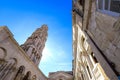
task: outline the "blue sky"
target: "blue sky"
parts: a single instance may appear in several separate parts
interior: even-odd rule
[[[52,72],[61,70],[66,71],[72,70],[72,20],[71,11],[72,1],[70,0],[0,0],[0,26],[6,25],[10,29],[14,36],[14,37],[19,44],[23,44],[25,41],[32,33],[34,31],[43,24],[47,24],[49,29],[48,32],[48,37],[45,48],[44,48],[42,60],[41,61],[39,67],[46,76],[48,75],[48,72]]]

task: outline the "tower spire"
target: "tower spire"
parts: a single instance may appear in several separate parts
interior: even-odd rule
[[[47,39],[48,35],[47,30],[48,32],[48,28],[47,25],[43,24],[45,25],[43,25],[39,28],[35,30],[37,31],[33,32],[33,33],[26,41],[23,45],[20,46],[23,48],[23,49],[27,54],[32,61],[37,65],[39,64],[41,59],[43,50],[45,46],[45,43]]]

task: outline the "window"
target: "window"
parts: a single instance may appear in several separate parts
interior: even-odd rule
[[[84,6],[84,0],[79,0],[79,4],[83,6]]]
[[[91,55],[95,63],[99,63],[98,62],[93,52],[92,51]]]
[[[87,68],[90,78],[92,78],[89,67],[87,65]]]
[[[120,13],[120,0],[111,0],[110,7],[110,11],[112,11]]]
[[[36,56],[34,56],[32,60],[35,64],[36,62]]]
[[[97,0],[97,9],[103,11],[101,12],[105,12],[109,14],[114,14],[112,15],[116,14],[116,15],[120,13],[120,0]]]
[[[84,80],[84,77],[82,73],[81,76],[81,80]]]

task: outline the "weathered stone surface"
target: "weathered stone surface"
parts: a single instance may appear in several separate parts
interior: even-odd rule
[[[99,0],[85,0],[85,1],[84,5],[79,4],[79,1],[82,1],[80,0],[75,0],[75,2],[84,7],[84,17],[80,17],[82,18],[82,21],[79,21],[81,20],[75,18],[75,17],[79,18],[77,14],[75,15],[74,13],[74,19],[73,17],[74,22],[73,25],[80,25],[76,22],[81,22],[82,24],[82,29],[81,26],[73,27],[74,29],[81,28],[75,33],[79,33],[78,34],[74,34],[73,37],[76,37],[77,40],[74,40],[74,42],[73,46],[76,46],[76,50],[75,48],[73,54],[75,54],[74,59],[74,68],[73,70],[74,74],[72,75],[76,76],[73,78],[76,80],[118,80],[117,76],[120,76],[120,58],[119,52],[120,54],[120,30],[120,19],[119,17],[117,18],[113,16],[112,16],[104,11],[98,10],[98,3],[97,1]],[[80,57],[79,54],[82,53],[82,54]],[[75,8],[77,7],[72,6]],[[75,21],[76,20],[78,21]],[[79,64],[80,63],[82,64]]]
[[[56,72],[50,72],[49,75],[49,79],[47,80],[73,80],[73,74],[70,70],[69,72],[67,71],[60,71]]]
[[[40,61],[42,56],[42,52],[45,46],[45,43],[47,39],[48,34],[47,33],[48,28],[47,25],[42,25],[42,27],[37,29],[34,33],[33,31],[33,33],[26,41],[23,45],[20,46],[23,48],[23,49],[27,54],[32,61],[37,65],[38,65]]]
[[[33,62],[25,52],[18,44],[14,39],[7,27],[0,27],[0,80],[30,80],[33,78],[31,77],[35,75],[37,80],[47,80],[47,78],[41,71]],[[19,67],[23,66],[22,67],[22,68]]]

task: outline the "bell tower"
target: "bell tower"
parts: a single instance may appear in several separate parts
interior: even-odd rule
[[[48,28],[47,25],[43,24],[45,25],[43,25],[39,28],[35,30],[37,31],[33,32],[33,33],[26,41],[23,45],[20,46],[23,48],[23,49],[27,54],[32,61],[37,65],[39,64],[41,59],[43,50],[45,46],[45,43],[47,39],[48,35],[47,30],[48,32]]]

